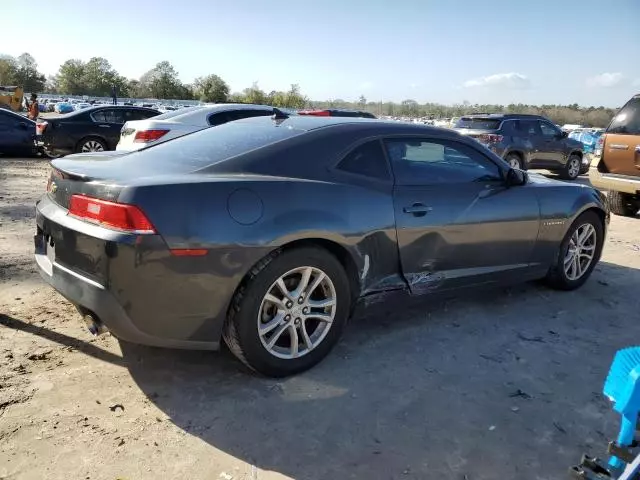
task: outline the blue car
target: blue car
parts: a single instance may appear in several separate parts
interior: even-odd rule
[[[54,110],[57,113],[69,113],[74,111],[74,106],[69,103],[64,102],[60,102],[55,105]]]
[[[0,109],[0,154],[11,155],[33,155],[36,151],[36,123],[22,115],[18,114],[6,109]]]
[[[581,142],[583,145],[583,151],[590,154],[594,153],[595,148],[598,140],[604,132],[604,130],[598,129],[583,129],[579,130],[573,131],[567,135],[571,138]]]

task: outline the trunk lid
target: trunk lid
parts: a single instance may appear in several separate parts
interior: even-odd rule
[[[47,193],[54,202],[65,208],[69,208],[69,200],[73,194],[82,194],[106,200],[115,201],[122,188],[110,182],[98,182],[98,180],[105,180],[108,176],[106,171],[99,172],[95,169],[85,168],[93,162],[100,162],[120,155],[115,152],[97,152],[93,153],[72,155],[64,158],[51,161],[51,172],[47,186]]]

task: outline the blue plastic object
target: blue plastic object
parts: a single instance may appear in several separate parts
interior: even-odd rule
[[[640,413],[640,347],[630,347],[621,350],[616,353],[604,386],[603,392],[614,404],[614,411],[620,413],[622,417],[620,430],[618,436],[617,443],[621,446],[630,446],[634,440],[636,427]],[[615,468],[621,468],[625,465],[623,461],[613,455],[608,464]]]

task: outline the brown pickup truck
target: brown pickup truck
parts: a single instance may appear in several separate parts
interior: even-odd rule
[[[613,119],[606,131],[600,138],[590,165],[589,174],[590,180],[593,186],[601,190],[607,191],[611,210],[615,214],[625,216],[635,216],[640,209],[640,93],[630,99],[620,110]]]

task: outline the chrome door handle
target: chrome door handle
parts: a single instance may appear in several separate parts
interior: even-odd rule
[[[110,126],[108,125],[103,124],[99,124],[98,126],[104,128],[110,128]]]

